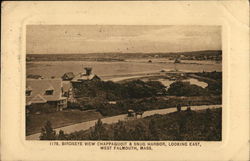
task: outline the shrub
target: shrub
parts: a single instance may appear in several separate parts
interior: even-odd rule
[[[64,131],[62,130],[60,130],[58,135],[57,138],[59,140],[66,140],[67,139],[65,133],[64,135]]]
[[[138,98],[150,97],[158,95],[158,93],[164,93],[165,89],[165,88],[160,82],[156,81],[142,82],[144,81],[138,80],[134,80],[136,81],[132,81],[121,84],[110,81],[104,82],[106,81],[87,81],[82,83],[74,84],[73,85],[74,91],[77,97],[87,97],[96,98],[94,97],[102,98],[106,100],[111,100],[109,101],[125,99]]]
[[[56,133],[52,128],[51,122],[50,121],[46,121],[45,125],[44,126],[41,131],[40,140],[55,140],[56,138]]]
[[[196,85],[192,85],[188,82],[177,81],[173,83],[172,83],[169,88],[167,92],[168,92],[169,95],[182,96],[198,96],[207,95],[207,90],[202,88],[203,87],[200,87]]]
[[[126,130],[124,122],[120,121],[117,121],[119,122],[115,124],[113,130],[113,138],[116,140],[127,140],[129,135],[127,134],[127,130]]]
[[[105,138],[106,131],[102,122],[101,119],[98,119],[98,120],[95,124],[94,128],[91,132],[90,137],[91,140],[104,140]]]

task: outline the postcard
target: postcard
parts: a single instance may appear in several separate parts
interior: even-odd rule
[[[2,58],[1,145],[2,160],[157,160],[249,160],[249,155],[249,7],[247,1],[113,1],[90,1],[64,2],[20,1],[20,2],[2,2],[3,13]]]

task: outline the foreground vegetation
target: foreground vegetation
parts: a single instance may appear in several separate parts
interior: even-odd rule
[[[61,111],[50,113],[43,113],[38,115],[36,114],[26,114],[26,135],[29,135],[40,132],[41,129],[46,122],[48,120],[50,120],[52,123],[53,121],[53,128],[56,128],[82,122],[87,121],[94,120],[100,118],[102,118],[102,115],[98,112],[92,111],[88,111],[70,110],[64,110],[66,111]]]
[[[42,140],[167,140],[204,141],[221,141],[222,119],[222,109],[206,109],[208,110],[197,111],[193,111],[189,110],[163,115],[155,115],[136,120],[125,122],[119,121],[118,123],[109,125],[107,124],[103,124],[100,119],[98,121],[95,126],[85,131],[80,131],[68,134],[64,134],[61,130],[58,135],[51,127],[50,121],[49,123],[48,121],[42,131],[40,138]]]

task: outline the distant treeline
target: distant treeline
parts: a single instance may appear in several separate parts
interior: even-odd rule
[[[154,58],[152,57],[162,58],[177,57],[182,55],[191,57],[194,56],[220,56],[221,58],[222,52],[221,50],[206,50],[204,51],[183,52],[178,52],[172,53],[174,52],[164,53],[98,53],[78,54],[31,54],[27,54],[26,61],[123,61],[127,59],[136,58]]]
[[[77,54],[78,55],[74,54],[71,55],[67,54],[38,54],[36,55],[27,55],[26,60],[27,61],[124,61],[124,59],[116,58],[95,57],[86,57],[85,55]]]

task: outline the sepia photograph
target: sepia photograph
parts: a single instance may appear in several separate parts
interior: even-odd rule
[[[0,160],[7,161],[17,160],[32,161],[36,160],[59,161],[80,161],[84,160],[95,161],[210,161],[249,161],[249,57],[249,1],[245,0],[237,1],[232,0],[222,1],[132,1],[6,1],[2,3],[1,70],[1,151]]]
[[[92,140],[129,141],[222,141],[222,58],[222,26],[210,25],[26,25],[26,61],[25,110],[25,132],[26,140]]]

